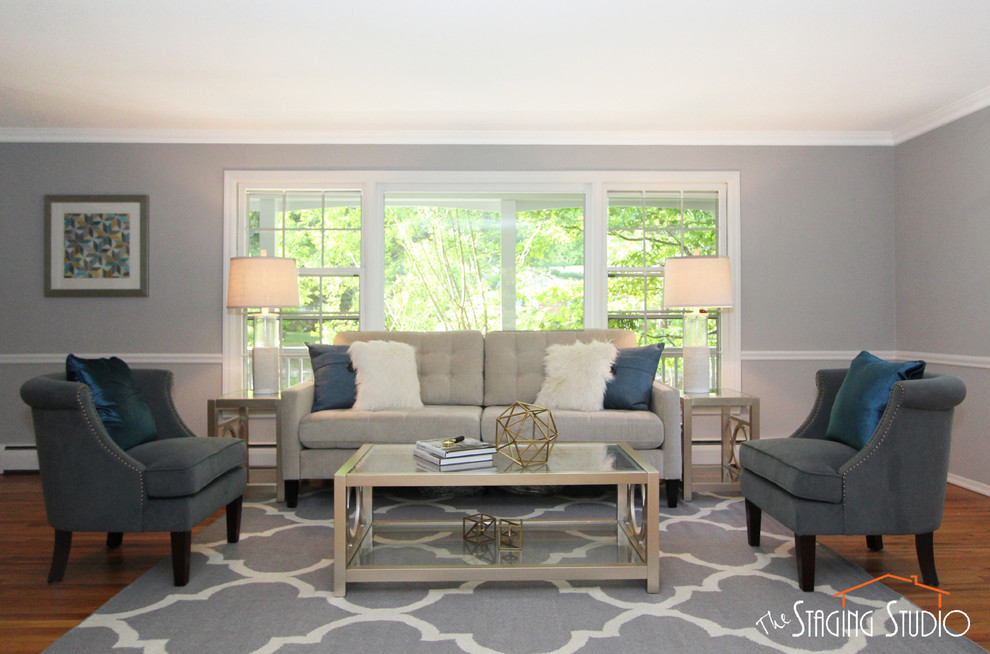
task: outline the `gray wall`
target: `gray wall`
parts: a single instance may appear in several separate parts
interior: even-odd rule
[[[967,382],[968,398],[957,412],[951,463],[952,473],[990,485],[990,475],[987,471],[990,449],[986,436],[990,415],[990,266],[987,249],[990,242],[990,109],[983,110],[896,147],[896,189],[897,203],[896,264],[897,349],[904,351],[935,352],[944,355],[929,367],[954,373]]]
[[[178,361],[179,409],[195,430],[205,431],[206,397],[220,391],[222,291],[222,175],[225,169],[603,170],[739,170],[741,179],[743,390],[761,395],[764,436],[785,436],[803,419],[813,399],[813,371],[824,365],[843,365],[857,350],[894,351],[897,249],[895,243],[899,148],[883,147],[395,146],[152,145],[129,144],[0,144],[0,230],[7,248],[0,264],[3,275],[0,356],[0,405],[8,419],[0,423],[0,445],[32,442],[27,415],[16,392],[21,382],[41,369],[52,370],[65,352],[161,355]],[[103,299],[43,298],[43,197],[61,193],[147,193],[151,204],[150,297]],[[921,339],[912,348],[941,352],[938,342]],[[185,362],[184,355],[207,357],[207,362]],[[988,476],[973,470],[968,476],[990,483]],[[43,355],[41,363],[24,361],[28,355]]]

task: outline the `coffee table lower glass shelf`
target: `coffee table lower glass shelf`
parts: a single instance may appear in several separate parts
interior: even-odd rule
[[[524,469],[501,455],[496,455],[497,471],[426,472],[415,468],[412,445],[365,445],[335,474],[335,516],[346,516],[345,521],[335,520],[334,553],[334,595],[344,596],[347,583],[354,582],[637,579],[645,579],[648,593],[659,592],[659,473],[624,444],[557,444],[547,465]],[[372,498],[374,487],[429,486],[544,486],[553,485],[616,485],[616,519],[566,520],[540,519],[524,520],[522,541],[500,546],[497,538],[488,542],[473,542],[465,538],[462,519],[439,521],[373,521]]]

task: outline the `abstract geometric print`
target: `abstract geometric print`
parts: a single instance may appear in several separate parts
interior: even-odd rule
[[[64,253],[63,278],[128,278],[130,274],[130,250],[131,216],[127,213],[65,213],[64,218]]]

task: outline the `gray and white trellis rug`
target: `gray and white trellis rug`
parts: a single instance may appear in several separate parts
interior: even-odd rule
[[[245,501],[241,542],[227,545],[222,518],[195,537],[191,581],[185,589],[172,587],[170,561],[164,560],[45,651],[50,653],[135,652],[179,654],[222,653],[380,652],[501,654],[623,652],[627,653],[694,652],[983,652],[981,646],[949,632],[966,630],[966,619],[983,619],[952,610],[950,596],[939,611],[934,603],[921,609],[879,582],[847,592],[844,605],[834,594],[871,581],[872,576],[819,545],[816,593],[803,593],[796,587],[791,535],[765,517],[762,547],[747,546],[741,498],[701,494],[674,509],[661,508],[661,593],[648,594],[642,581],[578,582],[480,582],[420,584],[350,584],[345,598],[332,596],[332,492],[322,489],[303,495],[294,511],[253,489]],[[425,497],[414,490],[375,496],[375,515],[389,519],[449,517],[481,512],[507,517],[604,517],[615,514],[606,494],[566,488],[557,496],[533,496],[500,492]]]

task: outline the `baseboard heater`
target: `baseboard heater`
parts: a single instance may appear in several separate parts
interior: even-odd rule
[[[0,474],[9,472],[28,471],[37,472],[39,469],[36,445],[14,445],[6,445],[0,446]]]

